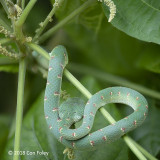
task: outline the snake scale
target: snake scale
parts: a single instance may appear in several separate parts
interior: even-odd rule
[[[44,100],[44,108],[45,116],[49,129],[60,142],[69,148],[81,150],[91,150],[97,148],[97,146],[101,145],[105,143],[110,143],[118,139],[125,134],[130,131],[141,125],[145,119],[147,115],[148,109],[148,105],[146,99],[141,94],[134,90],[124,87],[112,87],[104,89],[98,92],[91,97],[86,104],[81,99],[77,98],[70,98],[64,102],[60,106],[60,95],[63,71],[68,62],[68,55],[66,49],[60,45],[55,47],[50,54],[49,68]],[[125,104],[133,108],[134,112],[128,116],[122,119],[115,123],[98,130],[92,133],[90,133],[97,110],[104,105],[111,103],[118,103]],[[83,121],[80,127],[75,129],[71,129],[70,126],[77,121],[79,121],[82,119]]]

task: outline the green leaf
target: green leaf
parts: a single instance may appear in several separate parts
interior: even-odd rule
[[[100,147],[96,150],[91,152],[82,152],[76,153],[77,158],[78,156],[77,160],[107,160],[105,159],[110,160],[128,160],[128,151],[127,147],[124,143],[122,139],[119,140],[111,144],[103,146],[104,147]]]
[[[120,30],[131,36],[144,41],[158,43],[156,44],[160,44],[160,23],[156,23],[160,21],[160,5],[159,0],[153,0],[155,1],[147,0],[126,0],[128,1],[120,0],[119,1],[113,0],[116,6],[117,10],[117,12],[115,18],[113,19],[112,24],[114,26]],[[103,7],[105,15],[108,17],[109,13],[109,10],[107,6],[103,4]]]
[[[159,123],[160,119],[160,110],[156,105],[155,101],[151,101],[150,105],[149,106],[149,111],[148,116],[143,125],[135,130],[133,133],[132,131],[134,139],[148,151],[155,156],[157,156],[160,152],[160,141],[159,137],[160,133],[160,127]]]
[[[159,73],[160,73],[160,57],[159,50],[159,46],[155,46],[157,45],[153,46],[152,48],[146,47],[139,57],[138,61],[137,62],[137,66],[141,67],[152,72]]]

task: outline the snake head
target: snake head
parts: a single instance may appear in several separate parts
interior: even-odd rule
[[[53,57],[56,55],[61,57],[64,58],[64,62],[65,64],[63,65],[67,65],[68,63],[68,55],[67,51],[65,47],[61,45],[59,45],[55,47],[51,52],[50,54],[49,52],[50,57],[54,56]]]
[[[73,123],[81,120],[83,116],[85,104],[83,100],[79,98],[75,97],[76,98],[68,98],[67,101],[64,102],[60,105],[59,110],[59,115],[61,119],[66,121],[66,119],[69,119],[72,123],[73,121]]]

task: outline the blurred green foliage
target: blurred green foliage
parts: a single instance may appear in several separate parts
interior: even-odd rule
[[[51,38],[41,45],[46,49],[50,51],[58,44],[64,45],[68,49],[70,63],[79,64],[90,67],[94,70],[95,68],[105,72],[117,75],[157,91],[160,91],[159,75],[160,71],[160,58],[159,54],[160,46],[158,45],[160,41],[159,27],[160,13],[158,0],[152,1],[147,0],[143,1],[136,1],[132,0],[124,1],[120,0],[114,2],[117,6],[117,14],[112,24],[108,23],[105,14],[108,16],[108,8],[103,6],[104,11],[98,2],[93,2],[93,4],[81,14],[77,16],[70,22],[53,34]],[[48,131],[43,114],[43,92],[45,88],[45,80],[39,72],[37,68],[38,64],[32,54],[28,52],[27,74],[26,79],[24,108],[24,118],[22,130],[21,145],[22,150],[29,151],[43,150],[49,152],[49,157],[37,156],[21,156],[21,160],[28,160],[37,159],[41,160],[48,159],[60,160],[64,158],[62,153],[64,148]],[[18,71],[17,64],[2,64],[4,56],[0,56],[0,133],[0,157],[4,160],[9,160],[13,158],[7,154],[8,150],[13,150],[14,132],[14,119],[16,103],[17,81],[17,76],[16,72]],[[134,139],[152,154],[160,159],[160,127],[159,123],[160,119],[160,105],[159,100],[147,97],[150,105],[149,116],[143,125],[130,134]],[[88,159],[111,160],[115,159],[119,160],[136,159],[133,154],[124,143],[122,139],[92,152],[76,152],[77,159],[82,160]],[[24,30],[28,35],[33,36],[34,32],[38,25],[47,15],[51,7],[51,2],[40,0],[35,6],[27,19]],[[65,0],[53,19],[48,28],[62,20],[82,4],[85,0]],[[83,75],[76,72],[73,73],[92,94],[106,87],[112,86],[112,84],[102,82],[93,77]],[[114,105],[106,108],[113,116],[117,120],[127,115],[128,111],[126,107]],[[72,97],[79,96],[85,99],[64,77],[63,85],[63,89],[67,91]],[[94,128],[98,128],[101,126],[105,126],[109,123],[104,119],[100,113],[97,113]],[[1,16],[8,25],[9,23],[1,6],[0,13]],[[154,42],[154,44],[148,42]]]

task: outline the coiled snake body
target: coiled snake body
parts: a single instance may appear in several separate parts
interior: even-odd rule
[[[138,126],[140,126],[145,119],[147,115],[148,109],[148,105],[146,99],[139,93],[131,89],[124,87],[113,87],[104,89],[93,95],[85,105],[83,101],[78,98],[70,98],[62,104],[60,106],[60,96],[61,86],[63,71],[68,62],[68,57],[66,49],[62,46],[56,46],[50,54],[50,58],[49,65],[47,83],[45,93],[44,103],[44,107],[45,117],[50,130],[59,141],[63,144],[69,148],[77,149],[82,150],[91,150],[104,143],[110,143],[116,140],[122,136],[126,133],[134,129]],[[98,109],[108,103],[120,103],[125,104],[133,108],[134,112],[130,115],[120,120],[114,124],[107,126],[92,133],[90,133],[93,123],[95,115]],[[70,129],[70,127],[75,121],[79,121],[79,120],[83,119],[82,125],[76,129]]]

